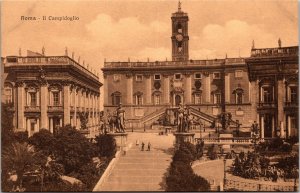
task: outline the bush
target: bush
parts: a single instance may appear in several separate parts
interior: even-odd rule
[[[117,149],[116,144],[116,142],[113,136],[109,135],[102,134],[98,136],[97,135],[95,139],[96,141],[97,152],[99,157],[110,157],[108,158],[114,157]]]
[[[196,159],[196,155],[197,153],[195,148],[196,147],[191,144],[187,143],[182,143],[179,147],[179,149],[175,152],[169,171],[169,173],[166,179],[166,191],[208,191],[210,186],[207,180],[195,174],[194,173],[191,167],[191,162]]]
[[[217,159],[218,155],[217,153],[218,151],[218,146],[214,144],[211,144],[213,145],[208,148],[207,156],[212,160],[213,160]]]

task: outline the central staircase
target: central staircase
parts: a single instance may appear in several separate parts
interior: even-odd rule
[[[159,146],[157,143],[151,147],[151,151],[147,151],[147,141],[149,140],[144,140],[145,146],[145,151],[141,151],[141,144],[137,145],[134,143],[131,149],[128,150],[125,155],[122,155],[117,162],[115,166],[108,177],[98,190],[94,191],[164,191],[164,178],[169,166],[172,159],[172,151],[170,152],[171,148]],[[172,136],[161,136],[161,140],[165,137],[167,138]]]

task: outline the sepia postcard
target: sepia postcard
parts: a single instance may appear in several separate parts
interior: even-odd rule
[[[298,2],[294,0],[142,0],[77,0],[65,1],[33,0],[5,1],[0,2],[1,18],[1,192],[95,192],[108,191],[231,192],[299,192],[299,100],[298,77],[299,73]]]

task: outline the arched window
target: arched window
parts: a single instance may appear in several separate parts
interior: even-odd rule
[[[5,83],[4,90],[4,102],[7,103],[12,103],[13,101],[13,89],[12,85],[7,83],[6,85]]]
[[[61,101],[62,93],[62,86],[58,84],[54,84],[49,87],[50,101],[50,105],[53,106],[62,106],[62,99]]]
[[[153,97],[154,105],[160,105],[161,101],[161,92],[160,91],[156,91],[153,93]]]
[[[177,31],[178,33],[182,33],[182,27],[181,23],[178,23],[177,26]]]
[[[234,95],[235,93],[235,103],[238,104],[242,104],[243,102],[243,96],[244,90],[242,88],[238,88],[234,90],[233,93]]]
[[[27,106],[34,107],[38,106],[39,105],[38,100],[38,94],[39,96],[38,90],[38,86],[34,84],[30,84],[26,86],[25,90],[26,92]]]
[[[135,104],[138,105],[142,105],[143,103],[143,93],[139,91],[134,94],[135,100]]]
[[[194,104],[201,104],[202,102],[202,92],[200,91],[196,92],[193,93]]]
[[[267,103],[272,103],[273,101],[273,86],[266,85],[268,86],[262,86],[261,90],[262,98],[261,97],[262,102]]]
[[[216,104],[221,104],[221,94],[220,90],[216,90],[212,92],[213,98],[213,103]]]
[[[122,102],[121,101],[122,96],[120,92],[116,91],[117,92],[112,93],[111,97],[112,95],[112,105],[118,105]]]

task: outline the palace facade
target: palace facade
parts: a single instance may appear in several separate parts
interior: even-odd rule
[[[57,127],[70,124],[78,129],[81,127],[81,122],[86,122],[89,128],[95,127],[99,125],[100,111],[100,88],[103,84],[99,81],[99,77],[67,55],[67,50],[65,55],[59,56],[44,56],[46,55],[28,51],[26,56],[8,56],[2,59],[2,102],[13,104],[11,109],[14,113],[14,118],[13,123],[16,131],[28,131],[29,136],[43,128],[47,129],[54,133]]]
[[[151,128],[166,112],[171,118],[172,111],[167,111],[181,103],[189,107],[192,114],[203,122],[208,127],[214,122],[219,114],[223,112],[230,112],[234,121],[242,124],[240,129],[249,130],[254,121],[260,124],[262,137],[273,137],[277,135],[283,137],[298,136],[298,46],[292,47],[281,47],[281,41],[277,48],[257,49],[253,45],[250,58],[227,58],[207,60],[193,60],[189,58],[188,14],[182,11],[179,4],[177,12],[173,13],[171,18],[172,30],[171,34],[172,50],[172,61],[120,62],[105,62],[102,69],[104,77],[104,112],[111,114],[121,102],[126,112],[127,128],[131,129],[140,128]]]

